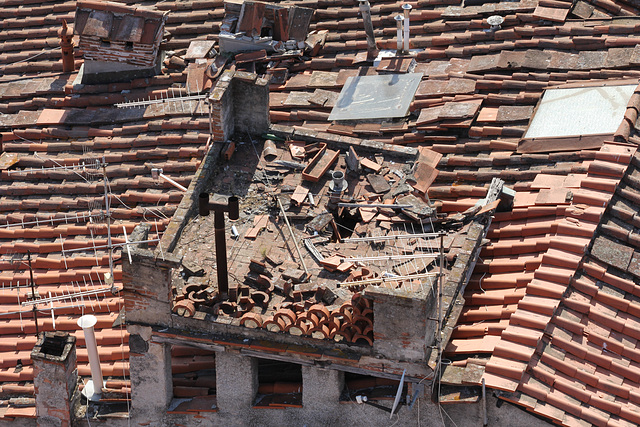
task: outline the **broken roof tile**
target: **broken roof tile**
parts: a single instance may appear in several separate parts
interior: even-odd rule
[[[440,112],[438,117],[441,119],[456,119],[473,118],[476,114],[479,109],[482,102],[481,99],[477,101],[461,102],[449,102],[445,103]]]

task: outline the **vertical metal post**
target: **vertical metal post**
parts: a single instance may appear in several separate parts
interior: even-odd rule
[[[106,162],[104,158],[102,164],[103,173],[104,193],[105,201],[105,205],[107,224],[107,232],[108,242],[107,242],[109,258],[109,270],[111,275],[110,280],[114,281],[113,256],[113,250],[111,233],[110,228],[111,223],[110,212],[110,203],[108,195],[108,186],[106,170]],[[115,292],[115,285],[112,281],[111,290],[113,292]]]
[[[438,346],[438,358],[439,362],[438,371],[441,367],[442,343],[442,331],[443,327],[442,310],[442,302],[444,279],[444,264],[445,260],[444,253],[444,233],[440,233],[440,259],[438,287],[438,330],[437,334]]]
[[[486,391],[485,380],[486,379],[482,378],[482,398],[483,404],[482,408],[483,412],[483,426],[487,426],[488,424],[487,408]]]
[[[32,265],[31,260],[31,253],[32,252],[28,251],[28,263],[30,274],[30,283],[32,294],[32,299],[35,299],[35,286],[34,282]],[[36,304],[33,304],[32,309],[33,314],[35,323],[36,333],[36,338],[39,334],[38,320],[37,313]]]
[[[225,229],[224,212],[220,211],[216,211],[214,215],[215,242],[216,254],[216,264],[218,285],[218,289],[221,294],[228,294],[229,290],[228,281],[228,272],[226,246],[226,236]]]
[[[220,295],[228,295],[229,291],[228,280],[228,274],[224,212],[228,212],[230,220],[237,220],[239,217],[239,199],[235,196],[229,196],[227,204],[217,203],[209,203],[209,193],[201,193],[199,196],[199,214],[202,216],[207,216],[210,210],[214,210],[215,251],[216,249],[216,267],[218,286],[218,291]]]

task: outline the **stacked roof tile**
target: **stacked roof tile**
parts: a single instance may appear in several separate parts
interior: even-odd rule
[[[456,0],[422,0],[411,3],[411,47],[423,78],[406,120],[371,123],[332,123],[327,120],[340,90],[349,76],[372,75],[385,70],[366,61],[366,41],[356,1],[304,0],[295,4],[316,10],[309,30],[327,30],[324,44],[315,56],[284,60],[275,67],[288,68],[288,79],[271,85],[271,121],[309,135],[332,136],[348,143],[366,139],[385,143],[426,147],[442,155],[431,174],[436,180],[424,189],[441,213],[453,214],[466,210],[485,196],[491,178],[500,177],[516,192],[512,211],[496,213],[485,249],[464,293],[465,304],[445,352],[455,366],[483,365],[486,385],[502,391],[502,397],[561,424],[632,425],[640,424],[638,356],[640,252],[638,210],[640,203],[636,124],[639,107],[637,90],[615,134],[594,139],[566,138],[553,147],[526,150],[518,146],[545,88],[559,86],[638,84],[640,51],[636,3],[622,0],[577,1],[528,0],[470,5]],[[0,300],[1,414],[4,419],[35,416],[35,407],[14,405],[9,398],[33,395],[29,353],[35,342],[35,321],[21,304],[29,299],[27,253],[31,253],[37,294],[43,296],[100,288],[110,260],[104,248],[75,253],[68,250],[104,245],[107,227],[99,213],[105,209],[100,170],[67,168],[104,159],[110,184],[113,241],[120,244],[140,221],[153,222],[152,239],[162,232],[180,200],[182,192],[151,177],[151,168],[160,168],[180,184],[188,185],[205,153],[209,126],[206,117],[179,109],[116,110],[115,103],[157,96],[188,81],[180,60],[166,61],[167,69],[156,77],[106,85],[74,86],[75,74],[62,74],[57,33],[64,19],[73,25],[77,2],[6,0],[0,8],[0,122],[4,166],[15,153],[18,162],[0,171]],[[224,14],[222,0],[157,2],[157,9],[169,12],[165,29],[172,35],[163,47],[181,56],[192,40],[216,40]],[[105,293],[84,302],[84,312],[95,312],[103,371],[126,396],[127,333],[114,325],[123,302],[119,296]],[[379,48],[396,49],[394,17],[402,2],[382,1],[371,8]],[[55,311],[57,330],[70,330],[79,337],[79,375],[89,376],[86,353],[75,321],[83,309],[61,301]],[[491,31],[486,19],[493,14],[505,17],[500,29]],[[53,330],[51,316],[39,316],[38,330]],[[121,276],[116,262],[116,285]]]

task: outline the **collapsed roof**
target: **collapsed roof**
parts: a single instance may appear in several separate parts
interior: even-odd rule
[[[417,1],[411,14],[411,48],[416,50],[414,71],[424,74],[407,118],[369,123],[334,123],[327,121],[341,88],[349,77],[378,74],[377,65],[366,62],[366,42],[356,4],[331,5],[310,0],[295,5],[316,9],[308,30],[322,32],[315,55],[279,58],[265,71],[275,77],[270,86],[270,117],[275,129],[295,139],[310,137],[356,145],[418,145],[443,155],[426,172],[435,178],[424,190],[441,213],[454,215],[472,207],[485,196],[491,179],[499,177],[515,190],[513,211],[496,213],[479,261],[460,302],[459,322],[448,326],[452,338],[446,352],[451,361],[450,384],[481,384],[503,391],[501,397],[564,425],[580,423],[638,425],[637,286],[639,184],[636,125],[639,93],[635,90],[613,135],[594,139],[571,135],[532,149],[519,145],[544,90],[566,84],[573,86],[637,85],[637,7],[628,1],[568,2],[543,0],[478,4]],[[48,2],[35,6],[10,2],[3,6],[0,125],[3,139],[1,219],[2,227],[2,311],[6,320],[1,374],[4,419],[35,416],[34,406],[10,398],[34,396],[29,353],[35,342],[35,323],[28,313],[16,314],[29,291],[17,286],[28,283],[27,252],[33,253],[34,275],[39,295],[63,295],[90,278],[97,282],[108,270],[108,255],[100,250],[70,257],[62,249],[106,244],[106,225],[88,222],[103,192],[102,183],[80,178],[69,166],[105,157],[114,200],[112,234],[120,244],[139,222],[152,221],[154,233],[161,234],[183,195],[170,184],[150,178],[151,169],[159,168],[187,187],[207,149],[208,118],[192,115],[196,108],[147,106],[146,114],[113,108],[114,103],[152,98],[188,80],[182,56],[192,40],[213,37],[224,24],[223,1],[193,1],[186,11],[179,2],[157,4],[158,10],[170,10],[166,28],[173,35],[164,48],[173,51],[161,76],[115,84],[73,86],[75,75],[63,74],[58,52],[46,50],[58,42],[51,39],[64,19],[74,22],[75,2]],[[112,386],[126,395],[127,333],[113,326],[123,300],[118,296],[101,296],[84,307],[99,314],[98,341]],[[382,2],[371,8],[379,48],[396,50],[394,15],[401,3]],[[82,310],[60,305],[55,329],[77,331],[75,320],[61,319],[60,313],[76,318]],[[502,28],[491,30],[487,17],[503,15]],[[89,376],[86,358],[80,351],[80,375]],[[42,166],[56,170],[8,173]],[[53,330],[53,322],[40,320],[39,328]],[[88,281],[88,290],[102,287]],[[121,280],[116,260],[116,284]]]

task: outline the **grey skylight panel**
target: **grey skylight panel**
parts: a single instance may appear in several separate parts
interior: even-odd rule
[[[539,138],[560,137],[584,135],[614,134],[623,120],[627,105],[637,85],[624,85],[622,86],[608,86],[577,88],[553,89],[545,91],[542,99],[526,133],[524,138]]]
[[[408,116],[410,104],[413,100],[419,84],[422,78],[423,73],[409,73],[407,74],[386,74],[371,76],[357,76],[348,78],[329,117],[329,121],[338,120],[354,120],[396,118]]]

